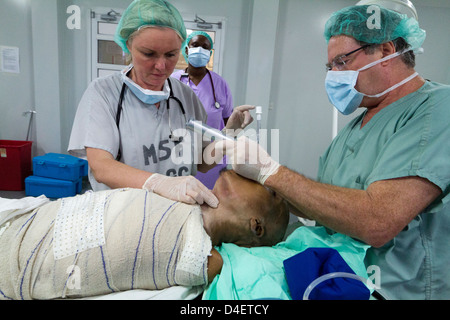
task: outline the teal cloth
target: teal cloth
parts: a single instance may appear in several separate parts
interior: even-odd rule
[[[366,256],[366,266],[375,265],[381,270],[381,288],[391,299],[450,299],[450,273],[448,265],[450,258],[450,124],[450,86],[427,81],[420,89],[402,98],[381,110],[361,129],[361,123],[366,113],[356,117],[345,127],[339,133],[320,160],[318,178],[320,182],[348,188],[366,190],[371,183],[382,180],[413,176],[417,176],[427,179],[442,190],[442,195],[417,216],[392,240],[380,248],[370,248]]]
[[[280,299],[287,300],[291,298],[285,276],[283,265],[283,261],[309,248],[315,247],[322,248],[335,248],[345,261],[357,275],[367,278],[367,274],[364,262],[364,257],[369,246],[342,234],[328,234],[324,227],[299,227],[284,241],[272,247],[259,247],[249,248],[239,247],[233,244],[224,244],[216,248],[221,255],[224,263],[221,272],[204,292],[203,299],[208,300],[243,300],[266,299]]]

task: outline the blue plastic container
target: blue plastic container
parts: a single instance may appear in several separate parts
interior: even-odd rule
[[[82,177],[75,181],[54,179],[36,176],[30,176],[25,179],[25,191],[27,196],[37,197],[41,195],[44,195],[49,198],[61,198],[74,196],[82,191]]]
[[[49,153],[45,155],[33,158],[33,175],[35,176],[44,177],[62,180],[77,181],[88,174],[88,161],[69,155],[53,153]]]

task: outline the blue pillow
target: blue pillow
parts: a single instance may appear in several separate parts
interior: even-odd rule
[[[303,299],[304,292],[313,281],[323,275],[335,272],[343,272],[355,274],[338,252],[337,250],[330,248],[309,248],[304,251],[291,257],[283,261],[284,268],[289,289],[292,299],[299,300]],[[317,285],[311,292],[309,296],[309,300],[368,300],[370,297],[370,292],[366,285],[359,280],[348,278],[334,278],[325,281]]]

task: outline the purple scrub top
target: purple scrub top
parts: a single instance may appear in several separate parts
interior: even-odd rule
[[[221,130],[225,127],[223,118],[229,118],[233,111],[233,107],[232,94],[226,81],[221,76],[214,72],[210,71],[217,101],[220,105],[220,108],[216,108],[211,79],[207,73],[198,86],[189,80],[188,76],[181,76],[186,73],[184,70],[180,70],[173,73],[171,76],[188,85],[195,93],[200,100],[208,116],[207,119],[207,125],[214,128]],[[223,164],[218,164],[212,169],[205,173],[198,172],[195,177],[210,189],[213,189],[215,183],[219,176],[220,171],[227,166],[224,158]]]

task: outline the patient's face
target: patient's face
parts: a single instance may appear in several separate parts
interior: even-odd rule
[[[220,201],[220,205],[224,206],[232,212],[247,213],[255,213],[256,215],[270,207],[279,206],[283,202],[282,198],[269,189],[255,182],[242,177],[235,172],[230,170],[222,171],[219,178],[216,183],[213,191]]]
[[[223,171],[216,182],[213,192],[219,200],[219,205],[216,209],[206,208],[203,215],[206,229],[217,245],[223,242],[232,243],[241,246],[251,247],[265,245],[271,246],[281,241],[284,235],[289,218],[289,213],[286,202],[279,196],[269,189],[255,182],[242,177],[237,174],[233,171]]]

